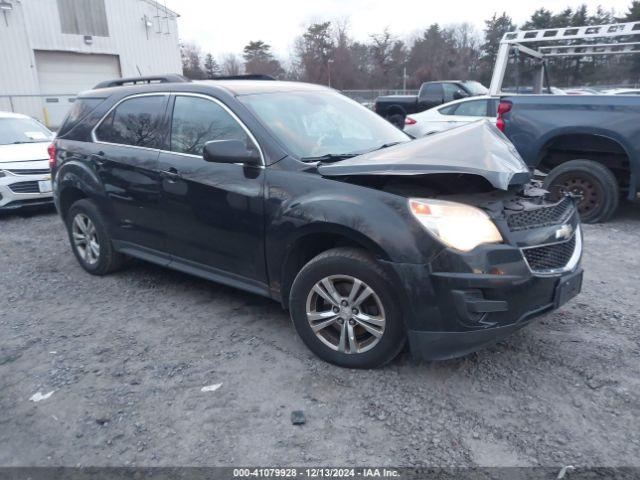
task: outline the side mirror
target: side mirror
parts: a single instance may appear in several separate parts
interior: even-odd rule
[[[203,156],[204,160],[208,162],[223,163],[241,163],[247,165],[261,165],[261,158],[259,152],[255,149],[248,149],[245,141],[236,140],[218,140],[207,142],[204,147]]]
[[[468,97],[469,95],[465,92],[461,90],[456,90],[458,91],[454,92],[453,97],[454,100],[459,100]]]

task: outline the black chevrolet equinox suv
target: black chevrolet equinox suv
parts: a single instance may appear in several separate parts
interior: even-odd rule
[[[82,267],[91,274],[104,275],[120,268],[127,257],[138,258],[272,298],[288,309],[296,330],[308,348],[324,360],[346,367],[369,368],[383,365],[399,353],[408,340],[412,355],[430,361],[463,355],[498,340],[574,297],[581,288],[582,237],[573,197],[551,202],[508,140],[485,119],[415,141],[371,111],[331,89],[311,84],[252,79],[219,79],[194,83],[176,75],[105,82],[79,96],[50,149],[55,204],[66,226],[73,252]]]

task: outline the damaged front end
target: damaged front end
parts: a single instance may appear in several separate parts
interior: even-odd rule
[[[565,197],[558,201],[551,201],[527,168],[511,144],[489,123],[482,121],[429,137],[329,165],[321,165],[318,170],[324,176],[405,197],[409,209],[415,218],[442,247],[426,264],[389,263],[407,292],[405,313],[412,352],[418,359],[433,360],[460,356],[492,343],[529,323],[533,318],[557,308],[579,293],[582,281],[581,259],[582,239],[579,218],[573,197]]]

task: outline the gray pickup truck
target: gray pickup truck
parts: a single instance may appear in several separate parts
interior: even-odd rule
[[[615,212],[621,198],[632,200],[640,199],[640,98],[620,95],[542,95],[545,82],[547,93],[551,93],[550,78],[547,68],[549,59],[561,57],[574,58],[587,55],[615,55],[640,53],[640,21],[605,25],[508,32],[501,41],[490,87],[490,96],[500,96],[497,125],[513,143],[527,164],[545,173],[545,186],[555,198],[570,193],[579,196],[579,211],[584,222],[604,222]],[[533,95],[508,95],[502,87],[508,65],[517,65],[519,57],[524,54],[535,67]]]
[[[514,95],[502,97],[498,109],[498,126],[513,143],[527,164],[547,174],[544,181],[545,186],[555,198],[567,191],[580,196],[579,209],[584,222],[604,222],[616,211],[620,198],[637,199],[640,189],[640,97],[607,95],[569,96],[553,95]]]

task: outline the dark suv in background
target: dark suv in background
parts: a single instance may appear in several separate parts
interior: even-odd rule
[[[424,359],[441,359],[462,355],[494,341],[527,324],[532,318],[559,306],[579,292],[582,275],[580,261],[582,242],[578,217],[571,197],[548,203],[544,191],[530,183],[531,174],[506,138],[492,125],[483,121],[414,141],[380,117],[333,90],[315,85],[274,81],[224,80],[188,83],[178,76],[108,82],[80,95],[50,150],[55,203],[67,228],[73,251],[83,269],[100,276],[118,269],[128,255],[273,298],[289,309],[296,329],[308,347],[325,360],[347,367],[376,367],[393,359],[408,339],[414,356]]]

